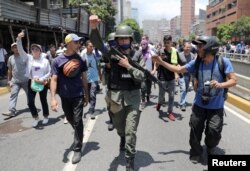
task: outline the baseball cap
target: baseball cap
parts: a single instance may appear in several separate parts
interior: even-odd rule
[[[17,46],[17,43],[12,43],[11,45],[11,49],[13,46]]]
[[[31,45],[31,49],[34,47],[40,48],[39,49],[42,53],[42,50],[41,45],[37,44],[33,44]]]
[[[84,37],[80,37],[73,33],[69,34],[65,37],[65,43],[67,44],[71,42],[72,41],[78,41]]]

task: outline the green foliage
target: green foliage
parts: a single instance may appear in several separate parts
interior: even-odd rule
[[[196,35],[197,34],[191,33],[189,35],[189,41],[191,41],[195,39]]]
[[[250,34],[250,17],[244,16],[243,16],[233,24],[222,24],[218,26],[217,31],[217,36],[220,40],[222,43],[226,43],[229,39],[233,37],[233,36],[238,37],[242,39],[246,39]]]
[[[233,31],[234,35],[239,37],[241,38],[245,38],[249,36],[250,34],[250,17],[244,16],[243,16],[238,20],[236,21],[238,22],[235,22]]]
[[[234,25],[230,24],[222,24],[218,26],[217,31],[217,37],[219,38],[220,42],[224,44],[227,43],[227,42],[232,36],[234,28]]]
[[[122,25],[127,25],[131,27],[134,31],[134,38],[135,42],[139,43],[141,38],[141,36],[143,32],[142,28],[141,30],[138,24],[134,19],[129,18],[124,20],[123,21],[121,24]]]

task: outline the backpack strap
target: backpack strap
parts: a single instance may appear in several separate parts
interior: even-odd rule
[[[201,62],[201,58],[199,57],[198,56],[195,60],[195,65],[194,63],[195,67],[194,77],[198,80],[199,68]]]
[[[218,65],[220,73],[222,74],[223,80],[225,83],[227,81],[226,74],[224,70],[225,69],[224,66],[224,62],[223,58],[225,58],[221,55],[219,56],[217,56],[218,61]],[[228,99],[227,98],[227,96],[228,88],[224,88],[224,100]]]

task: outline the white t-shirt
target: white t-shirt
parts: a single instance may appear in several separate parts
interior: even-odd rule
[[[5,62],[5,55],[7,55],[7,53],[5,49],[4,48],[0,48],[0,62]]]
[[[148,56],[148,58],[143,60],[145,61],[145,68],[149,71],[151,72],[153,68],[152,56],[155,55],[155,52],[149,48],[147,53],[149,53]]]
[[[37,60],[33,60],[32,69],[32,73],[31,71],[32,75],[32,78],[40,78],[44,76],[44,73],[47,68],[46,67],[44,64],[42,57],[41,59]]]

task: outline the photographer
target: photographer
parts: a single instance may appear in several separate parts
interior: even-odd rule
[[[197,77],[194,82],[195,82],[196,92],[192,109],[192,113],[189,124],[191,128],[190,133],[190,138],[189,142],[191,147],[190,152],[190,160],[194,163],[200,162],[201,157],[203,149],[200,143],[202,138],[202,134],[205,127],[205,143],[207,147],[207,154],[214,154],[216,145],[217,146],[221,138],[221,134],[223,125],[224,100],[224,89],[231,87],[236,85],[236,78],[231,62],[226,58],[222,58],[222,62],[224,66],[223,73],[220,72],[219,65],[219,57],[217,54],[219,47],[218,39],[213,36],[201,36],[192,42],[192,43],[196,45],[197,47],[198,56],[196,60],[193,60],[183,66],[176,66],[169,64],[165,62],[159,57],[153,57],[153,60],[164,67],[174,72],[183,73],[188,72],[194,75],[197,68]],[[226,74],[226,80],[223,79],[223,74]],[[197,60],[199,60],[198,66],[197,65]]]

